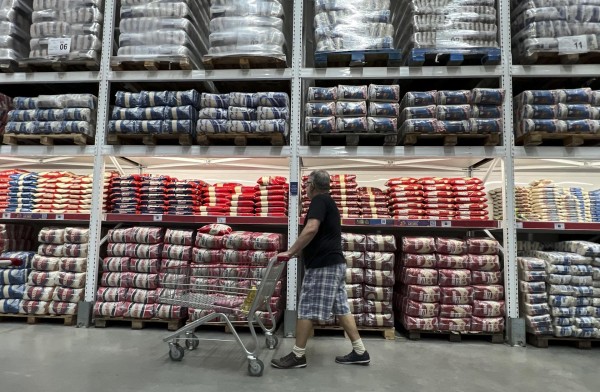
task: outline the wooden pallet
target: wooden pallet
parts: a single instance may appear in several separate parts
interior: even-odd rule
[[[436,336],[439,337],[447,337],[450,342],[461,342],[463,338],[470,337],[479,337],[489,339],[492,343],[497,344],[504,343],[504,333],[469,332],[462,332],[440,331],[427,331],[412,330],[408,331],[403,331],[409,340],[421,340],[421,338]]]
[[[499,48],[482,48],[460,49],[419,48],[412,48],[406,58],[406,65],[411,66],[448,66],[471,65],[499,65],[501,52]]]
[[[82,60],[58,60],[33,59],[29,60],[18,61],[19,70],[23,72],[56,72],[79,71],[98,71],[100,68],[100,64],[99,60],[90,59]]]
[[[203,60],[203,63],[206,70],[221,69],[253,69],[276,68],[286,68],[287,64],[286,61],[281,59],[267,56],[225,56],[223,57],[217,57]]]
[[[0,314],[0,321],[14,321],[17,319],[25,319],[27,323],[31,325],[46,321],[54,321],[59,320],[66,326],[72,326],[76,325],[77,317],[76,315],[39,315],[17,314]]]
[[[287,142],[285,136],[280,133],[254,133],[250,134],[242,133],[227,133],[225,134],[199,134],[197,137],[198,144],[202,146],[217,145],[215,144],[226,145],[245,146],[250,145],[267,144],[273,146],[284,146]]]
[[[191,146],[194,140],[192,134],[154,134],[150,135],[140,134],[133,134],[111,133],[107,135],[107,143],[110,145],[124,145],[133,144],[137,145],[141,144],[151,146],[155,146],[159,144],[178,144],[182,146]]]
[[[600,134],[584,134],[562,133],[536,132],[532,132],[516,137],[515,142],[516,145],[531,146],[546,145],[559,144],[568,147],[574,147],[586,145],[587,146],[596,146],[600,145]]]
[[[167,329],[170,331],[176,331],[184,325],[185,321],[184,319],[174,319],[168,320],[155,318],[149,319],[141,319],[121,317],[95,317],[95,328],[105,328],[109,325],[106,324],[117,322],[124,323],[130,323],[133,330],[139,330],[150,324],[167,324]]]
[[[19,69],[19,65],[18,61],[5,59],[6,60],[0,60],[0,72],[7,73],[12,73],[17,72],[21,69]]]
[[[133,60],[124,60],[114,57],[111,60],[111,69],[118,71],[126,71],[130,70],[134,71],[145,70],[155,71],[160,70],[191,70],[195,68],[189,58],[184,57],[177,59],[172,59],[172,61],[162,60],[141,60],[137,61]]]
[[[67,134],[45,135],[36,135],[14,134],[5,134],[3,137],[3,144],[8,145],[36,145],[53,146],[57,144],[93,145],[95,141],[93,137],[83,134]]]
[[[579,349],[591,349],[593,344],[600,342],[600,339],[579,338],[567,337],[541,336],[527,333],[527,343],[528,343],[538,348],[548,348],[550,342],[564,342],[575,345]]]
[[[395,327],[373,327],[357,326],[358,331],[362,334],[367,333],[374,333],[381,334],[387,340],[396,340]],[[341,326],[333,325],[315,325],[313,328],[313,333],[316,331],[331,331],[344,332],[344,337],[348,338],[344,330]]]
[[[337,145],[346,146],[368,146],[372,145],[381,146],[395,146],[398,141],[398,135],[396,132],[392,133],[352,133],[345,132],[341,133],[332,133],[328,134],[314,133],[310,133],[307,135],[308,139],[308,145],[311,146]]]
[[[402,65],[402,56],[400,51],[395,49],[381,49],[377,50],[349,51],[336,51],[316,52],[314,58],[315,68],[337,67],[371,67],[375,66],[388,67],[398,67]]]
[[[472,145],[495,146],[499,145],[501,136],[499,133],[483,134],[442,134],[420,133],[407,133],[402,136],[401,144],[407,146],[429,144],[448,146],[467,145]]]
[[[520,64],[524,65],[545,64],[600,64],[600,52],[592,52],[577,54],[560,54],[557,52],[537,52],[527,56],[521,55],[517,57],[513,57],[519,59]]]

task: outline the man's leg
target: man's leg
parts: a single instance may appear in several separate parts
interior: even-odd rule
[[[355,320],[352,314],[348,314],[341,316],[337,316],[340,326],[343,327],[351,342],[354,342],[361,339],[357,328]]]
[[[312,320],[301,319],[297,319],[296,328],[296,346],[300,348],[305,349],[313,328],[313,324]]]

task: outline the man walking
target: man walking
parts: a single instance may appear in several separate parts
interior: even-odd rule
[[[293,257],[303,251],[305,271],[298,308],[298,319],[296,325],[296,342],[290,354],[271,361],[272,366],[282,369],[307,367],[305,354],[307,341],[312,331],[314,321],[328,321],[335,315],[351,341],[353,349],[350,354],[336,357],[335,362],[342,364],[350,364],[369,365],[370,357],[361,339],[353,316],[350,312],[345,285],[346,263],[341,248],[341,223],[339,211],[330,194],[330,176],[326,171],[316,170],[309,175],[306,191],[311,203],[304,223],[304,227],[296,241],[283,256]]]

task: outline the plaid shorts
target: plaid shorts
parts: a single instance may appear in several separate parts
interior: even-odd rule
[[[307,269],[304,278],[301,291],[298,309],[298,318],[303,319],[325,321],[331,320],[334,315],[345,315],[350,313],[347,294],[345,285],[346,271],[346,263],[339,264],[318,268]]]

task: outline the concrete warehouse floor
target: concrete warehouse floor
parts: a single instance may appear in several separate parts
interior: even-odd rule
[[[337,335],[318,336],[309,342],[306,369],[281,370],[272,368],[268,364],[272,357],[287,354],[293,345],[293,339],[280,339],[280,345],[274,352],[263,348],[258,357],[267,365],[261,378],[247,376],[247,362],[238,345],[214,340],[202,342],[198,350],[186,353],[182,363],[169,360],[167,343],[161,342],[167,331],[162,328],[132,330],[124,326],[112,326],[106,329],[81,329],[50,324],[27,325],[23,323],[0,322],[0,392],[102,392],[159,391],[164,392],[216,391],[223,392],[244,390],[262,392],[301,391],[331,392],[352,391],[382,391],[423,392],[436,391],[485,392],[596,392],[600,390],[600,349],[581,350],[568,346],[553,346],[548,349],[516,348],[472,340],[460,343],[450,343],[442,339],[432,339],[415,342],[400,338],[395,341],[386,341],[376,334],[364,339],[373,361],[369,367],[337,365],[333,357],[350,351],[350,343]],[[227,339],[232,336],[217,331],[200,331],[202,338]],[[248,338],[249,334],[245,332],[241,336]]]

